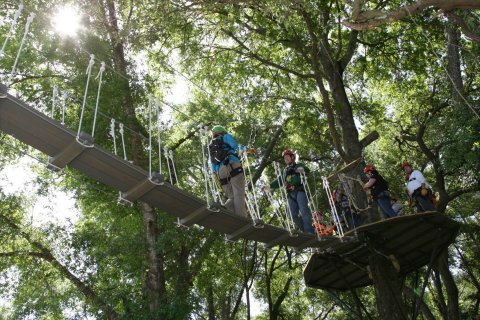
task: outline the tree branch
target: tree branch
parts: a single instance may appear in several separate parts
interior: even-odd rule
[[[361,31],[370,29],[393,22],[418,13],[423,10],[431,6],[436,7],[446,12],[456,9],[476,9],[480,8],[480,2],[477,0],[420,0],[408,6],[403,6],[396,10],[391,11],[375,10],[364,11],[357,14],[358,10],[354,12],[355,16],[352,15],[352,21],[344,20],[342,24],[352,29]]]
[[[252,181],[254,185],[256,182],[261,176],[265,168],[269,163],[268,160],[283,131],[283,126],[278,126],[274,133],[273,132],[272,137],[269,142],[258,167],[256,168],[255,173],[252,178]]]
[[[446,12],[445,15],[450,22],[458,26],[461,30],[464,35],[474,41],[479,42],[480,42],[480,35],[477,34],[470,30],[468,26],[465,22],[460,16],[456,15],[451,12]]]
[[[227,35],[231,38],[242,48],[247,52],[245,52],[241,51],[241,53],[247,54],[251,57],[260,62],[263,64],[267,65],[294,75],[300,78],[305,79],[310,79],[314,78],[314,75],[310,74],[304,74],[294,70],[290,69],[264,58],[257,54],[253,52],[239,39],[231,32],[228,31],[222,28],[221,30]]]

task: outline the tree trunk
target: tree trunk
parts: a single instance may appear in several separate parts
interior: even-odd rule
[[[145,229],[146,248],[148,259],[148,268],[145,285],[149,302],[149,308],[152,313],[156,313],[159,309],[162,302],[166,303],[167,299],[164,273],[163,266],[163,257],[158,251],[158,218],[153,208],[146,203],[141,202],[140,206],[143,218]],[[114,67],[119,74],[128,74],[127,65],[127,61],[125,57],[124,43],[121,37],[118,21],[117,11],[113,0],[108,0],[104,3],[100,0],[100,5],[103,9],[104,15],[104,22],[109,34],[113,53]],[[123,111],[126,116],[126,124],[133,129],[134,133],[131,138],[131,147],[133,163],[141,167],[145,167],[146,163],[140,132],[144,131],[143,127],[140,125],[136,116],[132,90],[128,80],[123,80],[123,88],[119,91],[124,93],[123,97],[122,106]]]
[[[161,302],[166,303],[166,296],[165,281],[163,269],[163,257],[157,250],[158,228],[156,212],[147,203],[140,203],[142,209],[146,240],[146,247],[148,258],[148,267],[146,281],[146,286],[148,294],[149,308],[151,312],[156,312],[161,307]]]
[[[207,295],[207,306],[208,316],[208,320],[216,320],[215,313],[214,296],[213,289],[210,285],[207,290],[208,290]]]
[[[459,295],[457,286],[449,268],[448,261],[448,248],[440,254],[436,262],[436,266],[439,272],[444,283],[448,298],[447,307],[448,320],[460,320],[459,301],[458,295]]]
[[[448,61],[447,68],[449,76],[451,80],[452,85],[451,90],[452,99],[455,107],[460,107],[464,104],[463,97],[464,92],[463,81],[461,75],[459,45],[459,34],[456,27],[448,24],[446,27],[447,47],[447,53]]]
[[[418,304],[419,310],[422,313],[425,320],[436,320],[429,307],[425,302],[423,299],[419,301],[418,302],[419,297],[416,297],[416,293],[412,289],[408,287],[404,287],[403,293],[404,293],[406,297],[412,301],[416,301],[416,304]]]
[[[376,301],[380,319],[399,320],[404,320],[408,318],[407,312],[402,297],[402,283],[398,276],[398,274],[393,265],[392,262],[382,255],[375,253],[373,253],[370,257],[369,267],[371,272],[376,297]]]

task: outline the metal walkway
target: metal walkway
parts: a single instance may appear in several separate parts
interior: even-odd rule
[[[0,84],[0,130],[44,153],[50,157],[49,162],[52,168],[63,168],[67,166],[74,168],[94,179],[122,192],[122,198],[132,202],[138,200],[143,201],[170,214],[179,218],[181,224],[188,226],[197,224],[227,235],[227,239],[234,241],[241,238],[265,243],[267,248],[279,245],[284,245],[294,247],[300,250],[307,247],[314,247],[327,248],[334,244],[338,246],[346,245],[347,241],[332,237],[325,236],[320,240],[314,235],[299,233],[292,235],[286,230],[258,221],[255,224],[250,220],[237,216],[221,208],[208,208],[205,201],[185,192],[169,183],[164,181],[163,176],[156,174],[149,178],[149,174],[145,170],[118,157],[94,143],[91,137],[82,133],[78,140],[76,133],[16,98],[7,93],[6,87]]]

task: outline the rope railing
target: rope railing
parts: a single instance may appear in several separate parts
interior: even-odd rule
[[[25,27],[25,30],[22,38],[20,44],[10,75],[8,81],[7,85],[11,84],[15,75],[17,64],[21,53],[31,25],[36,14],[32,12],[28,17],[27,20]]]
[[[281,198],[282,200],[285,204],[285,208],[284,213],[286,222],[290,225],[289,231],[292,235],[293,234],[293,230],[295,230],[295,224],[292,217],[289,205],[288,198],[288,194],[286,188],[282,187],[281,189],[280,187],[281,193]],[[284,173],[280,168],[280,165],[276,162],[274,162],[274,168],[275,174],[278,178],[281,186],[285,186]]]
[[[9,40],[17,24],[18,18],[19,18],[24,7],[23,3],[22,5],[21,3],[16,11],[15,11],[13,19],[10,27],[3,44],[1,49],[0,50],[0,57],[1,59],[4,55],[4,51]]]
[[[329,204],[331,209],[332,215],[333,220],[337,230],[337,234],[342,238],[344,234],[343,229],[340,218],[336,209],[336,208],[331,190],[329,184],[327,177],[322,177],[323,185],[324,188],[326,192]]]
[[[256,194],[256,189],[254,188],[251,171],[250,164],[246,150],[239,150],[240,155],[240,159],[243,164],[245,164],[243,172],[245,181],[245,186],[247,197],[247,202],[251,203],[252,211],[252,220],[255,221],[255,219],[261,220],[260,211]],[[249,181],[252,187],[249,189]],[[248,170],[245,170],[245,166],[246,168]]]
[[[90,57],[89,63],[86,70],[87,78],[85,90],[83,100],[81,111],[78,128],[77,134],[77,138],[80,136],[82,125],[84,114],[87,97],[89,84],[93,65],[95,62],[93,53]]]

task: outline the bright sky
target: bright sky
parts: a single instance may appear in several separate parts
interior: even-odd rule
[[[79,12],[78,8],[70,5],[66,5],[58,8],[54,14],[52,23],[54,30],[62,35],[66,36],[75,37],[77,33],[81,27],[81,16]]]
[[[28,157],[21,157],[17,163],[7,166],[0,171],[0,188],[8,195],[14,195],[23,196],[29,199],[31,206],[27,208],[29,217],[34,226],[38,226],[50,222],[65,226],[70,223],[73,223],[80,218],[80,213],[75,207],[74,200],[71,195],[52,187],[52,190],[45,195],[39,196],[36,195],[38,186],[35,182],[37,175],[32,169],[33,166],[39,165],[39,163]]]

